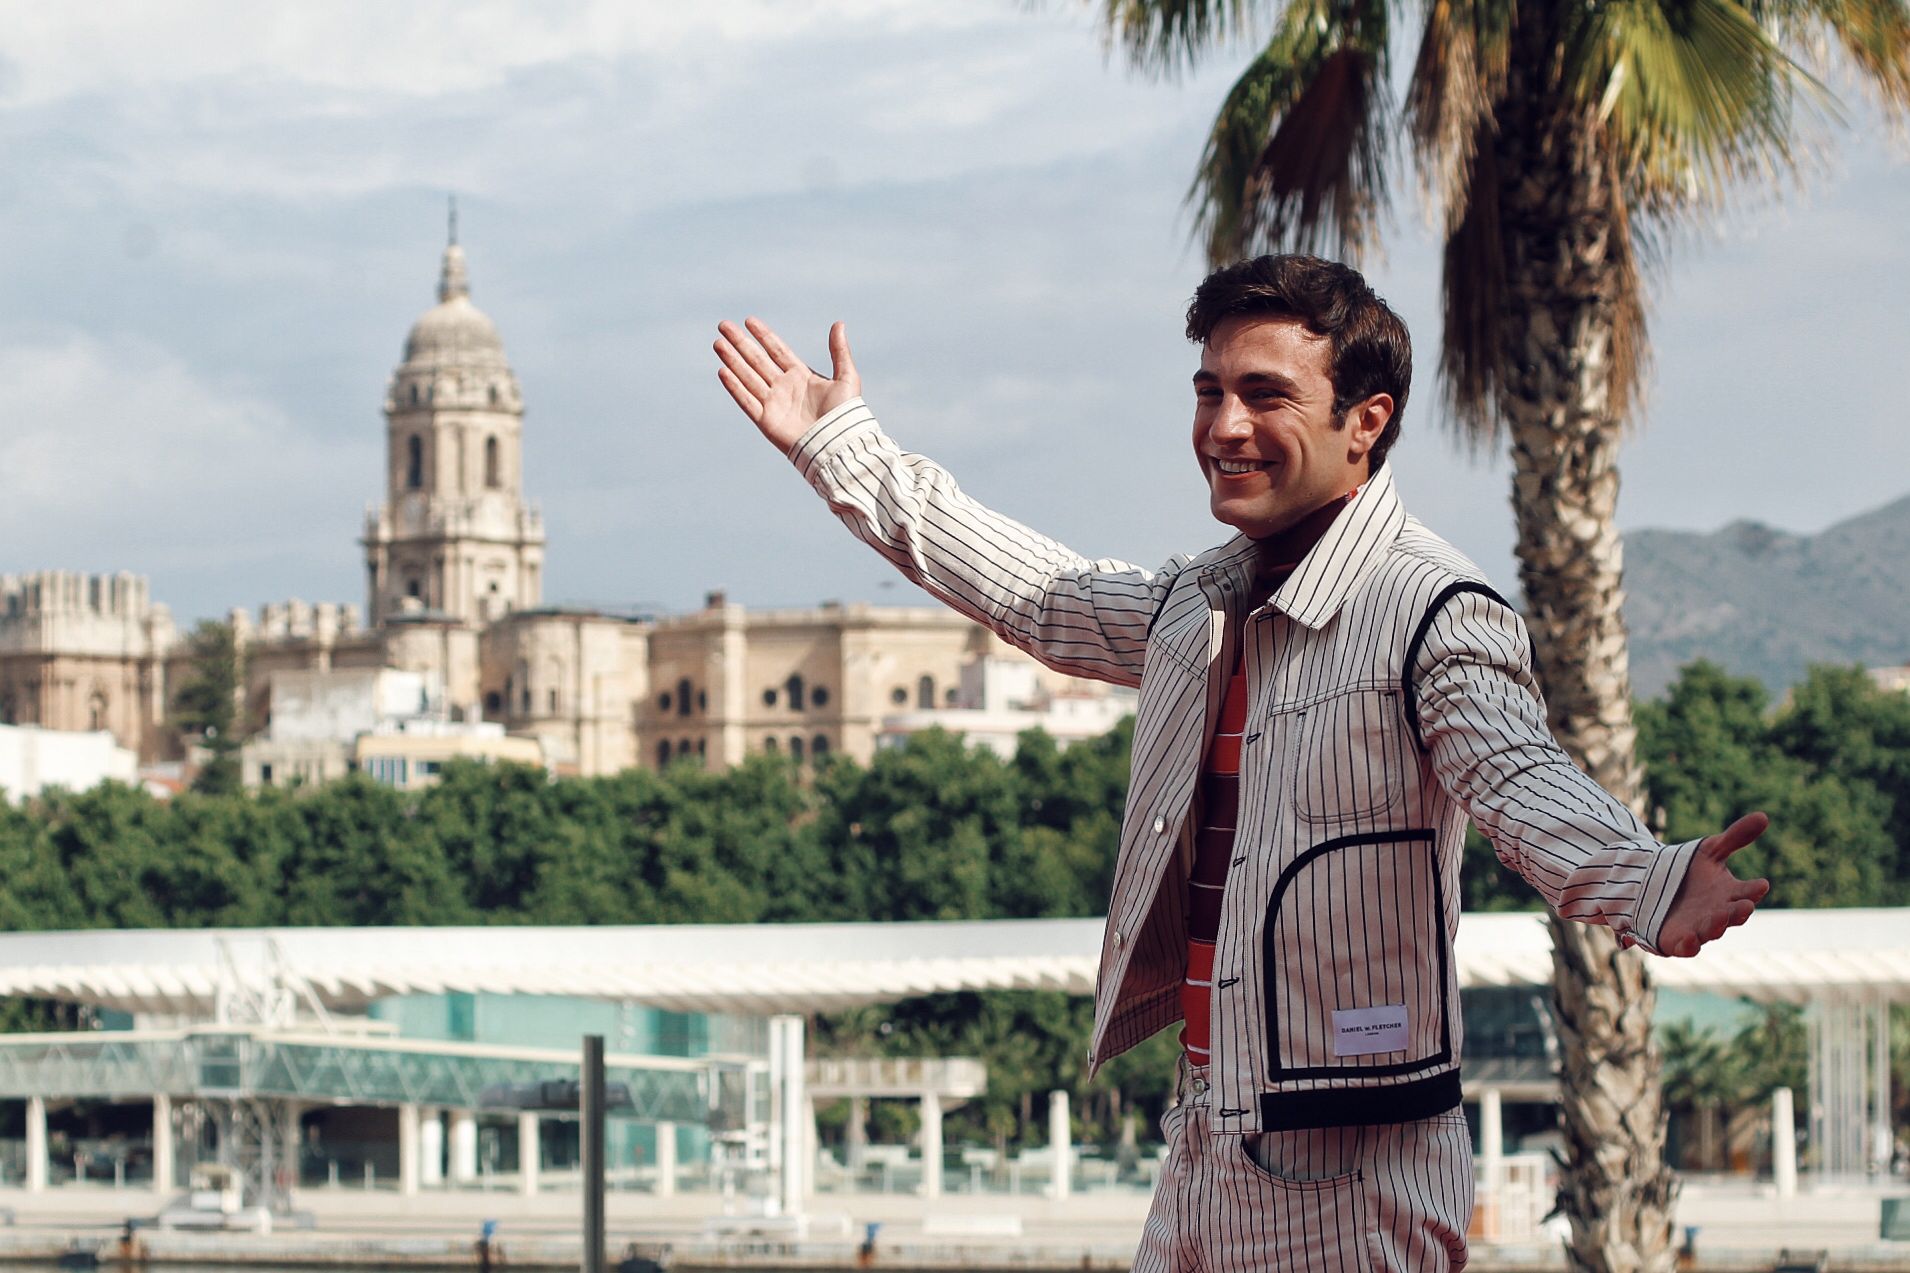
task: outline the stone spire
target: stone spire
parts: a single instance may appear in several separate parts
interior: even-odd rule
[[[458,297],[469,297],[469,288],[464,255],[457,241],[457,211],[454,195],[450,199],[448,229],[448,242],[443,258],[438,295],[441,302],[448,302]]]

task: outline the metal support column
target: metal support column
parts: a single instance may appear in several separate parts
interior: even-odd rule
[[[806,1115],[804,1018],[793,1015],[779,1015],[770,1020],[771,1071],[775,1084],[771,1105],[775,1112],[773,1144],[779,1151],[777,1164],[779,1183],[777,1198],[783,1215],[800,1215],[803,1210],[810,1152],[805,1133]]]
[[[1781,1200],[1795,1197],[1797,1182],[1795,1119],[1792,1089],[1785,1087],[1774,1089],[1772,1096],[1772,1139],[1773,1171],[1776,1196]]]
[[[605,1093],[604,1036],[592,1034],[584,1036],[581,1063],[580,1119],[584,1199],[583,1210],[582,1273],[603,1273],[605,1239],[604,1216],[606,1114]]]
[[[1482,1236],[1489,1241],[1494,1240],[1500,1235],[1502,1220],[1503,1163],[1503,1122],[1502,1095],[1496,1087],[1488,1087],[1482,1091],[1480,1101],[1482,1191],[1479,1206],[1483,1227]]]
[[[152,1189],[163,1197],[169,1195],[176,1186],[175,1147],[173,1132],[173,1109],[171,1096],[157,1093],[152,1100],[152,1160],[153,1168]]]
[[[928,1198],[936,1198],[942,1195],[943,1133],[942,1109],[939,1093],[925,1090],[920,1098],[921,1116],[921,1196]]]
[[[539,1190],[539,1174],[542,1155],[540,1117],[535,1111],[523,1111],[518,1114],[518,1179],[519,1193],[525,1196],[535,1196]]]
[[[1069,1097],[1067,1091],[1057,1090],[1050,1093],[1049,1128],[1053,1157],[1052,1197],[1064,1200],[1070,1196],[1072,1176],[1072,1142]]]
[[[433,1108],[422,1111],[419,1125],[420,1185],[425,1188],[441,1188],[444,1181],[444,1156],[445,1128],[442,1110]]]
[[[459,1108],[450,1113],[450,1179],[455,1184],[470,1184],[478,1179],[478,1128],[475,1112]]]
[[[39,1193],[46,1191],[49,1174],[48,1146],[45,1098],[33,1095],[27,1099],[25,1138],[25,1186],[28,1193]]]
[[[657,1175],[654,1195],[667,1198],[676,1194],[677,1154],[676,1124],[672,1122],[660,1122],[655,1125],[656,1147],[655,1164]]]
[[[398,1188],[401,1196],[414,1196],[419,1192],[420,1176],[421,1109],[416,1103],[405,1103],[398,1107],[398,1127],[399,1155]]]

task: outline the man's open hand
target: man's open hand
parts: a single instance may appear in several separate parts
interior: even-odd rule
[[[1733,853],[1756,840],[1768,828],[1769,819],[1764,813],[1752,813],[1737,820],[1723,832],[1706,838],[1700,844],[1659,935],[1659,950],[1663,955],[1685,957],[1695,955],[1702,946],[1721,937],[1728,927],[1744,924],[1771,888],[1768,879],[1738,880],[1726,862]],[[1628,937],[1625,944],[1636,944]]]
[[[767,439],[786,455],[807,431],[828,412],[860,394],[860,382],[850,354],[845,325],[839,321],[831,326],[828,340],[833,376],[824,378],[803,363],[768,325],[753,317],[741,328],[728,321],[720,323],[714,349],[722,363],[717,375],[727,391]]]

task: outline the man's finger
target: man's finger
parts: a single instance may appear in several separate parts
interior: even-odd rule
[[[1701,850],[1714,861],[1722,862],[1738,850],[1755,841],[1769,826],[1769,817],[1761,811],[1740,817],[1724,831],[1705,840]]]
[[[852,380],[856,378],[856,370],[853,363],[845,323],[838,321],[831,326],[828,340],[828,344],[832,362],[832,378],[838,381]]]
[[[760,319],[746,319],[745,327],[752,330],[738,330],[731,324],[725,335],[730,339],[733,346],[747,363],[766,383],[775,379],[782,369],[763,347],[753,328],[762,325]]]
[[[746,320],[746,328],[762,345],[777,367],[782,370],[801,368],[807,369],[805,364],[794,354],[776,332],[760,319],[752,317]]]
[[[1735,901],[1748,902],[1754,905],[1761,902],[1770,892],[1771,888],[1769,879],[1756,879],[1744,883],[1734,898]]]
[[[760,424],[762,416],[763,408],[761,400],[746,390],[736,376],[725,367],[718,368],[718,377],[726,390],[752,422]]]
[[[751,394],[761,401],[768,396],[767,378],[754,367],[731,334],[735,329],[732,327],[712,346],[723,364]],[[761,349],[757,348],[757,357],[762,359]],[[754,340],[746,340],[747,345],[754,346]]]

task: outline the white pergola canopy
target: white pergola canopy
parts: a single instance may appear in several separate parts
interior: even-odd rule
[[[572,996],[634,1002],[675,1011],[760,1015],[825,1011],[940,992],[998,989],[1046,989],[1086,995],[1093,990],[1103,921],[1089,919],[895,923],[611,927],[513,927],[327,929],[113,930],[0,935],[0,995],[35,996],[133,1012],[211,1017],[223,987],[302,983],[328,1010],[354,1012],[385,996],[457,992]],[[1666,987],[1796,1002],[1833,997],[1910,999],[1910,910],[1765,911],[1691,960],[1654,959],[1653,974]],[[1550,943],[1542,915],[1473,913],[1462,919],[1456,957],[1462,986],[1541,985],[1550,977]]]

